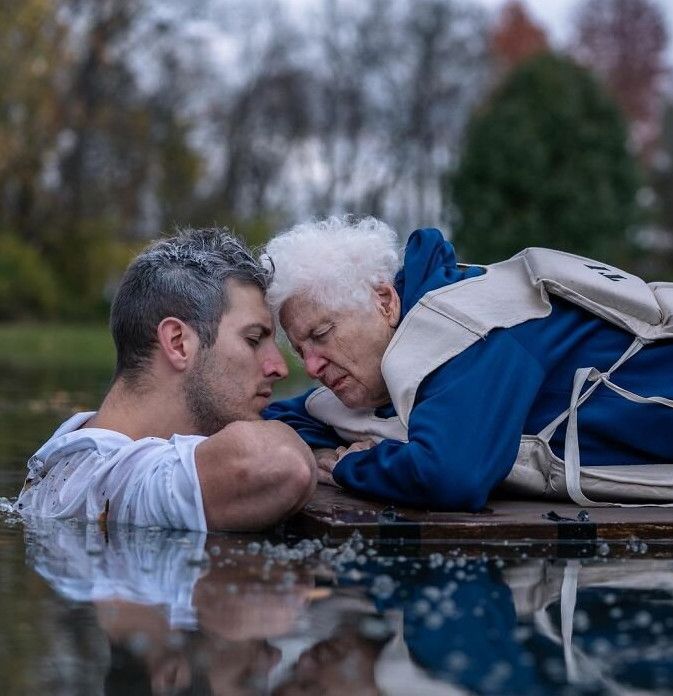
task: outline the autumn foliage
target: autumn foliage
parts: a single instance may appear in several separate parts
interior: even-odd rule
[[[667,34],[662,10],[654,0],[586,0],[579,8],[576,18],[576,36],[573,51],[576,58],[594,72],[616,100],[630,124],[634,143],[641,152],[657,136],[662,80],[666,72],[664,52],[667,44]]]
[[[499,63],[506,69],[512,68],[531,56],[545,51],[549,49],[546,32],[532,21],[521,2],[517,0],[510,0],[503,8],[496,26],[491,35],[491,52]]]

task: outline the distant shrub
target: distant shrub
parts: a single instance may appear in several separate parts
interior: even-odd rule
[[[486,262],[504,259],[526,246],[549,246],[621,264],[630,262],[628,234],[638,223],[640,213],[635,197],[641,180],[637,166],[628,149],[626,129],[616,106],[587,71],[566,59],[550,55],[543,55],[532,59],[514,70],[470,123],[462,160],[446,191],[457,217],[454,239],[461,256],[472,261]]]
[[[7,232],[0,232],[0,320],[5,320],[53,317],[58,310],[59,288],[51,269],[39,252],[15,235]]]

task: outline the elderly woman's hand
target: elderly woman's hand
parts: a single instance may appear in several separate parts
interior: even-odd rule
[[[339,487],[332,477],[332,471],[337,461],[337,451],[330,448],[319,448],[312,451],[314,455],[317,467],[317,477],[318,483],[321,483],[334,486]]]
[[[343,446],[336,448],[336,450],[328,448],[319,448],[313,450],[317,467],[318,482],[338,487],[341,487],[334,480],[332,474],[335,465],[346,455],[350,453],[366,450],[377,444],[372,440],[367,438],[367,440],[355,442],[348,447]]]
[[[335,450],[337,457],[336,462],[340,461],[345,456],[348,454],[360,451],[368,450],[376,444],[373,439],[366,439],[368,440],[358,441],[353,443],[347,448],[343,446],[339,447]]]

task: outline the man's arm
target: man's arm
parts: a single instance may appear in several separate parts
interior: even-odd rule
[[[507,330],[498,330],[439,368],[425,379],[420,388],[409,421],[409,443],[386,440],[365,451],[355,452],[349,450],[332,470],[335,482],[364,494],[374,495],[402,505],[445,510],[480,510],[491,491],[508,475],[516,457],[524,424],[545,375],[539,364]]]
[[[208,530],[257,531],[274,524],[301,509],[313,493],[316,483],[315,461],[310,449],[288,425],[273,421],[238,421],[228,425],[219,432],[200,443],[195,450],[195,464],[200,483]]]

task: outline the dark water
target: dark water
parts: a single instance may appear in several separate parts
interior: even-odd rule
[[[349,694],[603,694],[673,693],[673,549],[633,540],[626,544],[599,545],[594,558],[556,558],[545,547],[506,545],[462,552],[461,548],[375,545],[356,535],[340,546],[323,539],[299,539],[286,536],[216,535],[33,521],[25,524],[6,511],[0,517],[0,694]],[[107,374],[21,372],[0,377],[0,496],[13,497],[20,486],[26,457],[71,411],[94,407],[106,386]]]

